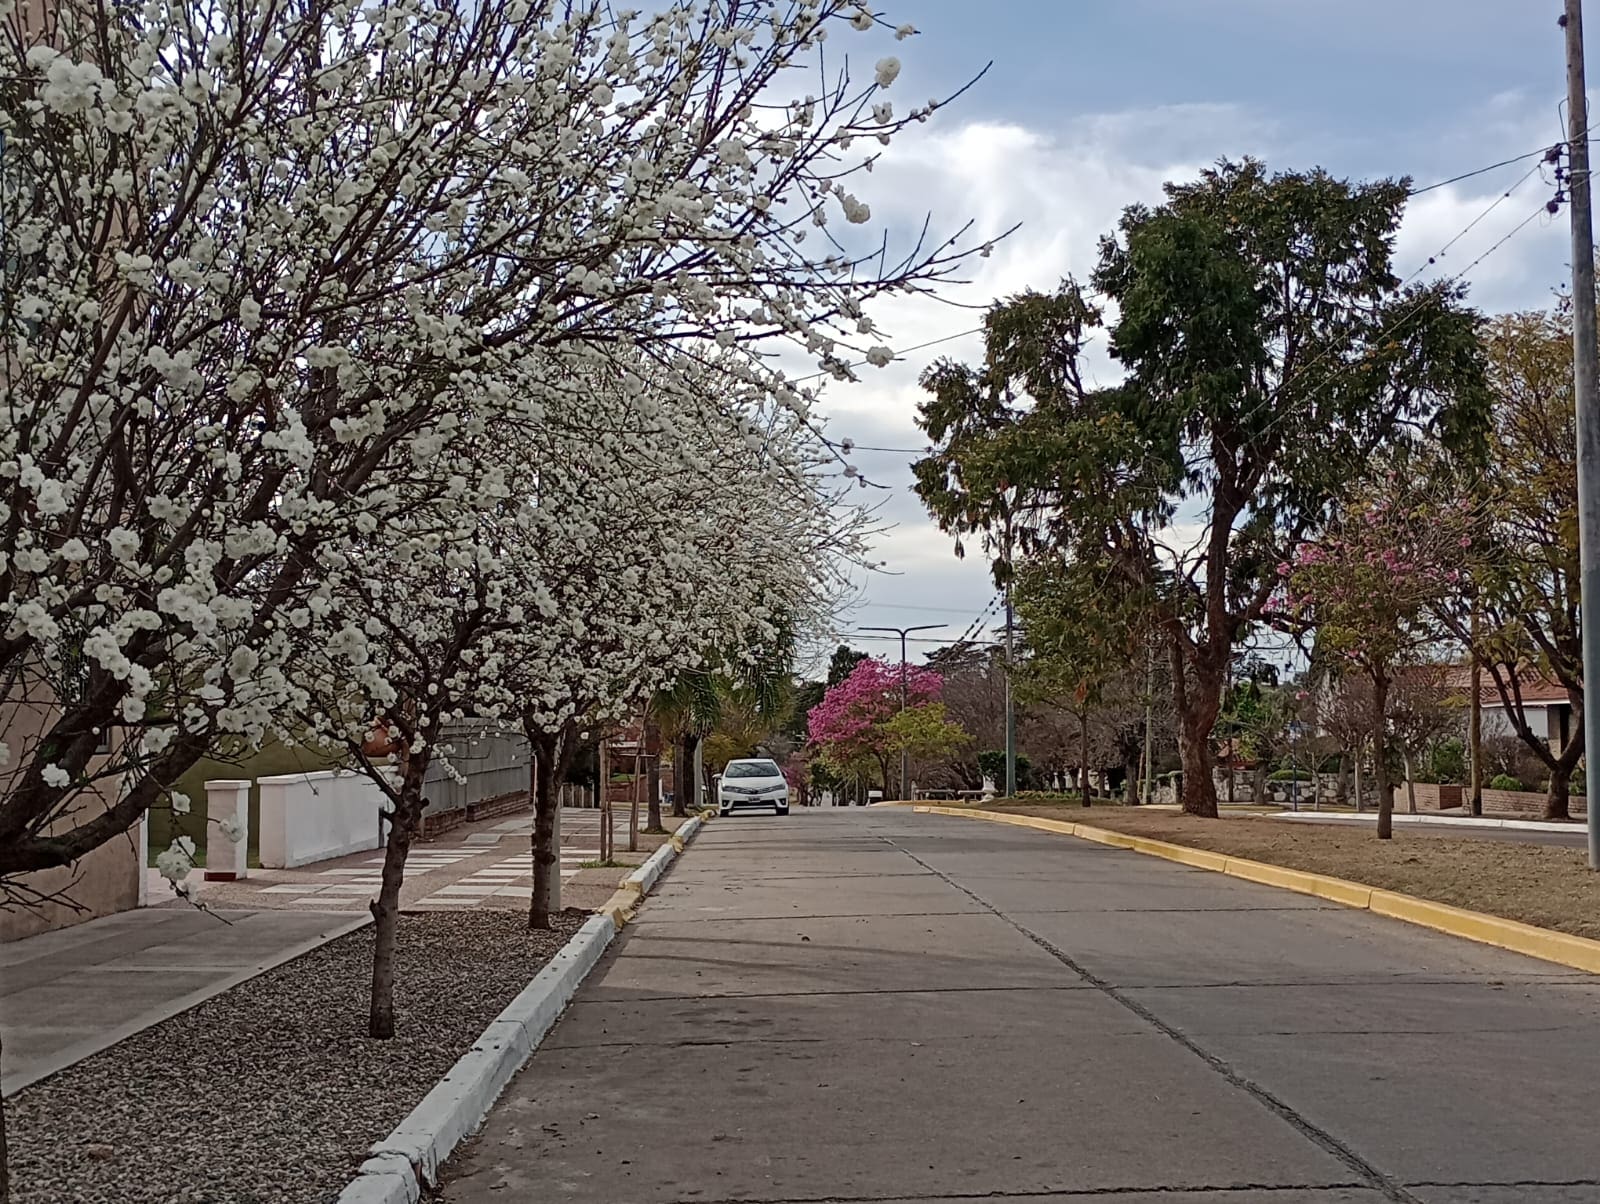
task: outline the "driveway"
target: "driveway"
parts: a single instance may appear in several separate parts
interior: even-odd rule
[[[1600,1199],[1600,1158],[1585,1121],[1600,1072],[1600,979],[1298,896],[1064,837],[881,808],[715,821],[671,872],[447,1175],[444,1198],[454,1204],[530,1199],[613,1202],[1115,1200],[1122,1204],[1576,1204]]]

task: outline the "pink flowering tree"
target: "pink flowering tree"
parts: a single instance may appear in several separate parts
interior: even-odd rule
[[[1379,807],[1378,838],[1392,838],[1393,786],[1388,769],[1390,693],[1400,671],[1438,638],[1429,618],[1440,591],[1450,589],[1461,577],[1461,567],[1472,544],[1471,509],[1457,502],[1438,502],[1420,488],[1392,476],[1383,486],[1351,497],[1321,539],[1302,545],[1293,561],[1278,566],[1285,587],[1276,608],[1284,625],[1313,633],[1320,648],[1365,676],[1371,685],[1369,729],[1374,745]]]
[[[828,690],[820,703],[808,712],[808,737],[819,758],[840,776],[859,780],[869,778],[874,770],[887,791],[890,778],[890,762],[906,740],[905,720],[896,720],[902,709],[902,669],[882,659],[871,658],[861,661],[846,679]],[[937,672],[918,666],[904,667],[904,710],[921,711],[937,706],[943,680]],[[953,727],[941,710],[937,718]]]

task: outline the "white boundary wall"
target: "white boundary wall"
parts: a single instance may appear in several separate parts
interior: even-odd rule
[[[258,778],[260,801],[259,856],[263,868],[287,868],[383,846],[380,812],[385,797],[379,787],[364,775],[345,771],[319,771]]]

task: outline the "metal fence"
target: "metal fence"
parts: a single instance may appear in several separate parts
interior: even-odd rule
[[[432,764],[424,780],[425,814],[432,815],[461,809],[481,801],[528,788],[530,753],[526,738],[509,733],[487,721],[467,721],[446,727],[442,741],[449,749],[443,759]]]

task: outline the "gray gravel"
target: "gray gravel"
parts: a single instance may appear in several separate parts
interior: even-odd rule
[[[319,1204],[335,1199],[375,1141],[391,1131],[589,916],[571,911],[557,918],[552,933],[528,933],[524,914],[483,910],[409,915],[401,920],[397,964],[397,1038],[383,1043],[365,1037],[372,935],[370,928],[348,935],[85,1060],[6,1101],[15,1204],[127,1201],[131,1204]]]

